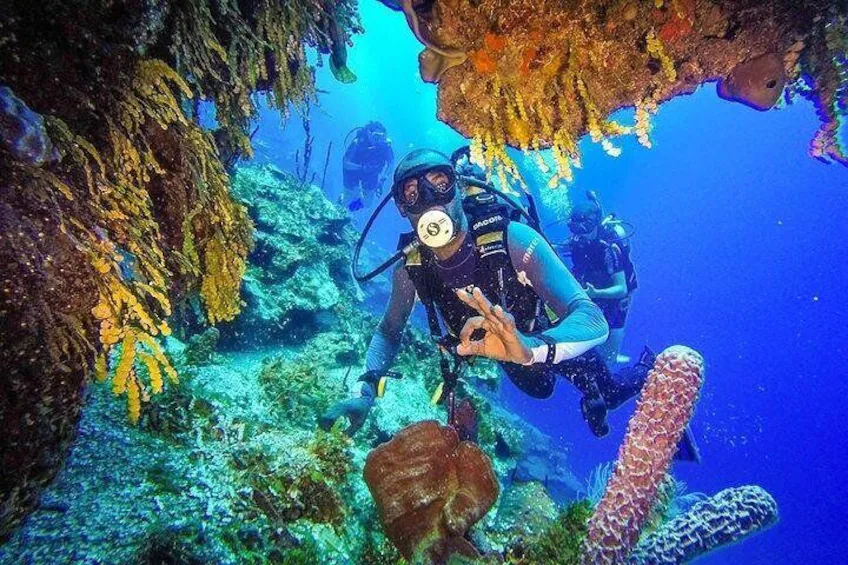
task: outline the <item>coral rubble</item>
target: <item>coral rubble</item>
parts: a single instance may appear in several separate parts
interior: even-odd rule
[[[846,113],[846,4],[832,0],[797,1],[711,0],[582,0],[574,2],[515,0],[483,0],[476,2],[437,0],[404,3],[408,21],[427,48],[420,59],[423,79],[439,81],[438,117],[474,141],[482,160],[496,166],[495,175],[512,175],[516,169],[503,151],[505,143],[526,150],[552,146],[554,161],[550,185],[571,177],[571,166],[579,162],[575,141],[586,132],[614,156],[619,150],[610,139],[632,131],[642,144],[649,145],[649,117],[661,102],[692,91],[705,82],[722,81],[722,93],[762,109],[773,105],[788,83],[789,91],[814,100],[823,123],[810,151],[819,158],[845,162],[845,148],[838,145],[838,119]],[[625,127],[608,119],[609,114],[626,107],[636,108],[635,128]],[[433,45],[450,54],[451,66],[434,64]]]
[[[703,360],[697,352],[682,346],[673,346],[663,351],[657,358],[643,388],[635,414],[631,418],[613,473],[606,486],[605,492],[589,523],[589,528],[581,563],[588,564],[621,563],[626,559],[638,540],[641,529],[647,521],[684,429],[692,415],[703,380]]]
[[[200,294],[209,323],[231,320],[240,309],[239,289],[251,246],[251,224],[243,207],[230,198],[228,177],[211,134],[199,127],[200,99],[214,103],[217,121],[241,150],[248,153],[246,129],[257,108],[250,92],[265,91],[273,105],[285,111],[290,101],[301,104],[314,97],[313,72],[305,54],[308,47],[326,48],[332,41],[346,41],[358,28],[353,1],[261,2],[138,0],[49,0],[37,3],[14,0],[0,4],[0,84],[3,88],[0,207],[2,290],[0,362],[10,371],[0,384],[0,425],[7,431],[0,440],[0,538],[5,537],[57,470],[73,436],[83,390],[92,369],[101,378],[112,378],[114,392],[126,396],[128,418],[138,419],[143,402],[162,389],[162,375],[177,377],[157,340],[171,331],[165,321],[175,304]]]

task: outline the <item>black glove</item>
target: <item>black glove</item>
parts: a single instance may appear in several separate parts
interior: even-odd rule
[[[344,432],[348,437],[352,437],[363,425],[376,399],[376,391],[375,386],[368,382],[364,382],[361,391],[361,396],[356,398],[350,398],[339,402],[332,406],[322,415],[318,419],[318,424],[323,430],[328,431],[333,427],[338,419],[343,417],[347,417],[349,421],[349,426]]]

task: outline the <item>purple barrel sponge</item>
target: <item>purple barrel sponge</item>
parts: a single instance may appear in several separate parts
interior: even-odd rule
[[[52,143],[45,128],[44,119],[41,115],[33,111],[7,87],[0,85],[0,138],[6,150],[17,159],[39,166],[58,159],[59,155]]]
[[[628,563],[632,565],[668,565],[686,563],[708,552],[739,541],[749,535],[771,526],[778,520],[777,504],[772,496],[758,485],[747,485],[723,490],[717,494],[694,505],[686,512],[674,518],[643,538],[631,554]]]

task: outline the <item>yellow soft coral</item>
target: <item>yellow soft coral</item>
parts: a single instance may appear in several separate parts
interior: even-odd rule
[[[654,29],[648,31],[646,38],[646,47],[649,54],[654,58],[659,61],[665,75],[669,82],[674,82],[677,78],[676,71],[673,60],[666,50],[662,42],[658,37]]]
[[[159,364],[155,357],[152,355],[142,351],[137,354],[147,369],[152,391],[155,394],[161,393],[163,389],[163,382]]]
[[[206,307],[210,323],[215,324],[220,321],[227,321],[232,319],[240,312],[240,301],[239,296],[241,280],[246,269],[246,264],[243,259],[234,258],[224,247],[221,241],[213,239],[208,244],[204,254],[205,258],[205,269],[201,289],[201,294]]]
[[[123,394],[126,390],[128,380],[132,371],[135,358],[136,334],[133,330],[128,329],[123,339],[122,343],[120,360],[117,365],[113,379],[113,392],[117,395]]]
[[[68,299],[68,308],[83,302],[99,328],[100,351],[91,342],[84,312],[48,312],[45,324],[58,326],[43,332],[45,350],[62,365],[72,354],[100,380],[112,379],[112,389],[127,395],[129,417],[136,421],[149,394],[162,391],[164,374],[175,383],[178,377],[157,339],[171,333],[165,318],[172,312],[169,291],[177,274],[182,293],[202,292],[211,322],[230,319],[239,311],[239,286],[250,244],[252,228],[244,208],[231,200],[228,179],[212,137],[190,118],[188,99],[197,98],[214,102],[217,120],[246,155],[250,149],[245,130],[257,111],[252,91],[271,91],[272,104],[286,112],[290,102],[300,105],[314,98],[314,70],[306,52],[309,45],[325,52],[333,41],[344,41],[358,28],[354,2],[347,0],[316,0],[308,3],[259,0],[246,6],[227,0],[199,0],[170,5],[168,33],[123,41],[110,26],[91,21],[68,27],[61,20],[66,12],[60,10],[38,30],[57,34],[58,43],[79,47],[81,37],[92,50],[67,49],[63,87],[38,100],[39,80],[28,80],[28,61],[50,58],[56,46],[36,33],[32,40],[0,41],[4,64],[4,79],[61,117],[44,116],[50,136],[62,158],[46,167],[28,167],[20,185],[39,207],[38,222],[54,220],[67,248],[79,253],[85,263],[72,266],[82,271],[72,290],[87,294]],[[9,34],[26,18],[11,18]],[[153,42],[156,53],[170,62],[148,57]],[[46,254],[44,244],[35,240],[34,245]],[[107,51],[121,56],[101,59]],[[16,171],[24,170],[23,164],[10,165]],[[71,72],[85,67],[93,72]]]
[[[139,422],[141,408],[140,387],[134,373],[129,378],[127,384],[128,417],[131,423],[135,424]]]
[[[650,115],[656,112],[657,106],[655,101],[649,99],[637,103],[635,109],[635,124],[634,129],[640,144],[648,148],[653,147],[649,138],[650,124]]]

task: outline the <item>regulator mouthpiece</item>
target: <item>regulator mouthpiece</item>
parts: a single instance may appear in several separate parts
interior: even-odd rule
[[[439,248],[444,246],[451,241],[455,234],[454,222],[444,210],[440,209],[433,209],[424,213],[419,219],[417,226],[417,235],[420,241],[425,245],[432,248]]]

